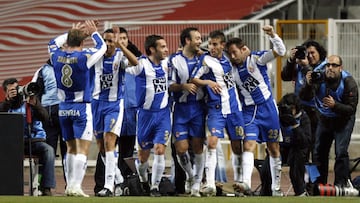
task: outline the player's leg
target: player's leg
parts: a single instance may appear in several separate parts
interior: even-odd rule
[[[153,141],[154,145],[154,158],[152,167],[151,188],[150,195],[155,197],[160,196],[159,189],[159,185],[165,169],[165,153],[166,145],[169,139],[171,130],[170,111],[170,109],[166,108],[162,110],[158,112],[157,112],[154,118],[156,119],[155,122],[157,125],[155,129],[155,133]]]
[[[190,193],[191,187],[193,180],[193,171],[190,155],[188,151],[189,147],[189,142],[188,138],[189,138],[188,124],[186,123],[177,122],[177,118],[181,115],[174,114],[176,113],[176,110],[174,113],[173,129],[173,133],[175,141],[174,145],[176,150],[176,159],[178,163],[185,173],[186,177],[185,184],[185,193],[188,194]]]
[[[216,194],[215,177],[215,171],[217,162],[216,151],[217,143],[218,141],[218,137],[223,138],[224,137],[223,130],[225,127],[225,118],[219,113],[217,114],[215,113],[208,116],[207,125],[208,125],[209,133],[207,139],[207,150],[205,158],[205,166],[206,184],[202,190],[203,194],[207,196],[215,196]]]
[[[74,121],[74,130],[76,146],[76,154],[74,166],[74,173],[75,175],[74,180],[74,184],[72,189],[73,191],[73,196],[78,196],[87,197],[89,196],[82,191],[82,182],[86,172],[87,166],[87,157],[91,143],[93,135],[93,123],[91,109],[91,104],[83,104],[79,103],[74,105],[74,108],[78,110],[79,114],[78,118]]]
[[[120,134],[124,112],[123,101],[122,98],[120,101],[110,102],[105,102],[106,107],[104,109],[104,138],[105,160],[105,180],[104,189],[97,194],[101,197],[106,197],[113,196],[114,188],[116,166],[116,162],[115,151],[117,138]]]
[[[191,121],[189,133],[192,135],[191,140],[191,145],[192,151],[194,155],[193,162],[193,174],[194,178],[193,183],[191,187],[191,196],[199,197],[200,195],[199,190],[200,192],[200,185],[203,178],[204,166],[204,155],[203,155],[205,136],[205,117],[202,111],[200,115],[195,115]]]

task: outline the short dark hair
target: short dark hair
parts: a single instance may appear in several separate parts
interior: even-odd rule
[[[229,39],[226,43],[225,48],[226,46],[226,50],[228,50],[230,46],[234,44],[240,49],[245,46],[245,44],[243,40],[239,38],[233,38]]]
[[[9,79],[5,79],[3,82],[3,86],[2,84],[3,88],[4,89],[2,90],[7,91],[7,86],[10,84],[18,83],[18,80],[15,78],[7,78]]]
[[[145,42],[145,46],[144,44],[146,53],[148,55],[152,54],[151,53],[150,48],[152,47],[156,49],[157,43],[158,40],[165,39],[161,36],[157,35],[150,35],[146,37]]]
[[[320,56],[320,60],[323,61],[325,60],[327,56],[327,52],[325,48],[317,42],[312,40],[310,40],[305,42],[304,41],[303,46],[305,46],[307,48],[311,47],[309,46],[314,46],[317,51],[318,51]]]
[[[191,41],[191,37],[190,32],[193,31],[198,31],[198,29],[194,27],[188,27],[181,31],[180,38],[180,42],[183,48],[185,46],[186,42],[186,38],[190,39]]]
[[[209,37],[210,38],[219,38],[221,41],[221,43],[226,42],[226,38],[224,33],[223,32],[219,30],[217,30],[210,32]]]
[[[103,32],[106,33],[114,33],[113,29],[111,28],[107,29]]]
[[[119,32],[121,33],[125,33],[127,36],[128,34],[127,30],[123,27],[119,27]]]
[[[287,93],[289,94],[285,94],[281,99],[278,104],[278,106],[285,105],[290,105],[288,106],[292,105],[295,106],[296,112],[298,113],[302,109],[301,104],[301,102],[299,98],[296,94],[292,93]]]

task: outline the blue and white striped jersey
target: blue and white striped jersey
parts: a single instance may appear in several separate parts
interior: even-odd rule
[[[169,61],[169,67],[171,71],[169,78],[169,85],[176,83],[179,84],[183,84],[188,83],[188,82],[191,77],[192,72],[197,68],[199,61],[199,57],[195,56],[193,59],[189,59],[182,54],[182,52],[180,52],[171,57]],[[195,95],[189,93],[189,92],[185,90],[173,93],[174,95],[174,100],[181,103],[200,100],[204,97],[204,93],[202,89],[198,87],[197,94]]]
[[[58,89],[58,96],[61,101],[70,102],[91,102],[92,96],[93,77],[91,74],[90,68],[103,56],[107,49],[106,45],[101,36],[98,32],[94,32],[91,36],[95,44],[95,47],[91,49],[80,51],[75,51],[69,52],[62,50],[61,46],[66,42],[67,34],[64,34],[50,41],[48,46],[50,54],[50,59],[53,65]]]
[[[237,90],[233,76],[232,66],[228,58],[224,54],[220,60],[211,56],[208,54],[204,54],[200,59],[200,66],[196,72],[191,76],[195,78],[200,78],[206,80],[210,80],[214,81],[220,85],[222,90],[220,94],[216,94],[211,90],[209,86],[206,87],[208,94],[208,98],[207,103],[209,107],[209,111],[214,108],[221,108],[222,114],[230,114],[235,112],[242,111],[241,103],[240,103]]]
[[[107,57],[103,56],[94,66],[95,70],[94,82],[93,99],[105,101],[116,101],[123,98],[123,90],[122,86],[125,68],[128,64],[128,59],[124,55],[120,48],[115,48],[115,53],[112,57]]]
[[[126,72],[136,76],[135,78],[136,84],[136,96],[139,107],[148,110],[155,110],[155,111],[169,107],[168,106],[169,95],[168,92],[168,73],[167,60],[163,60],[160,65],[156,65],[151,62],[149,58],[145,56],[140,56],[138,65],[126,68]]]
[[[272,96],[272,92],[269,77],[267,73],[267,63],[275,58],[275,57],[272,51],[259,51],[257,52],[253,52],[247,57],[245,62],[241,65],[237,65],[234,69],[234,76],[236,83],[239,87],[240,91],[240,97],[242,104],[247,106],[252,105],[260,104],[266,101]]]

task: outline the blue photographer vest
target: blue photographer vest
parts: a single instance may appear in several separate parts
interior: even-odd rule
[[[343,70],[341,73],[342,77],[339,85],[336,90],[337,91],[333,91],[329,88],[327,88],[325,83],[322,83],[315,97],[315,103],[317,108],[321,114],[327,117],[336,117],[337,115],[336,113],[332,111],[329,107],[325,107],[323,104],[322,99],[327,96],[329,95],[333,97],[335,101],[342,102],[341,98],[343,94],[344,90],[344,82],[345,78],[350,76],[352,75],[348,72]]]

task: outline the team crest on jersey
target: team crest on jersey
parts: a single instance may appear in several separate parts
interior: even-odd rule
[[[119,67],[119,64],[117,63],[115,63],[113,67],[113,71],[115,72],[118,71]]]
[[[255,67],[249,66],[248,67],[248,71],[251,73],[253,73],[255,69],[253,68]]]
[[[207,65],[204,59],[202,62],[202,66],[207,66]]]

